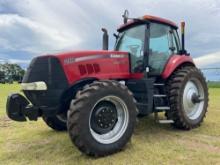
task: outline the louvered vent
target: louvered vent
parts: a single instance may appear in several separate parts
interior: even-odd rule
[[[88,64],[82,65],[82,64],[78,66],[80,74],[83,75],[87,74],[91,74],[100,72],[100,68],[99,64],[95,64],[97,63],[93,64]]]

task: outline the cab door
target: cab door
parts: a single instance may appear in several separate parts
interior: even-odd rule
[[[146,33],[145,35],[146,30],[146,26],[145,24],[141,24],[129,28],[125,30],[119,34],[119,38],[116,44],[115,50],[120,51],[125,51],[129,52],[130,56],[130,69],[131,73],[143,73],[145,69],[144,66],[143,58],[144,58],[145,47],[146,43],[145,44]]]
[[[150,23],[149,43],[149,56],[148,62],[149,70],[149,75],[160,75],[162,72],[168,60],[172,55],[177,54],[179,50],[178,45],[178,40],[175,35],[176,31],[176,29],[174,29],[171,27],[167,25],[156,23]]]

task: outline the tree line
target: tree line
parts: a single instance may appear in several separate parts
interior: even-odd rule
[[[3,64],[0,64],[0,81],[3,82],[7,82],[7,80],[10,81],[8,80],[13,81],[19,81],[19,83],[22,79],[24,75],[25,71],[25,70],[21,68],[18,64],[14,64],[7,63]]]

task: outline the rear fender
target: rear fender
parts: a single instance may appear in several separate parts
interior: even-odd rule
[[[168,61],[161,75],[163,79],[167,79],[175,70],[181,66],[186,65],[196,66],[195,65],[193,61],[192,57],[191,57],[187,55],[173,55]]]

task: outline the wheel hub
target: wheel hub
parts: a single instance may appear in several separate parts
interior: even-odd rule
[[[128,109],[124,101],[120,98],[116,96],[109,95],[104,97],[97,101],[92,110],[89,121],[90,131],[94,139],[103,144],[110,144],[115,142],[122,137],[127,128],[129,121],[129,116]]]
[[[96,132],[100,134],[103,134],[108,132],[113,129],[117,121],[117,112],[116,108],[113,103],[103,101],[103,102],[100,103],[94,111],[93,120],[92,124],[91,125],[92,129]]]
[[[184,110],[186,114],[189,118],[193,120],[194,119],[198,118],[202,111],[204,103],[203,100],[204,94],[204,90],[201,84],[198,79],[192,79],[194,80],[190,80],[186,83],[183,95],[183,104]]]
[[[200,96],[198,94],[194,93],[191,98],[191,99],[194,104],[199,103],[204,100],[200,99]]]
[[[188,107],[193,107],[195,105],[194,98],[198,95],[196,89],[194,88],[189,88],[186,95],[186,102]]]

